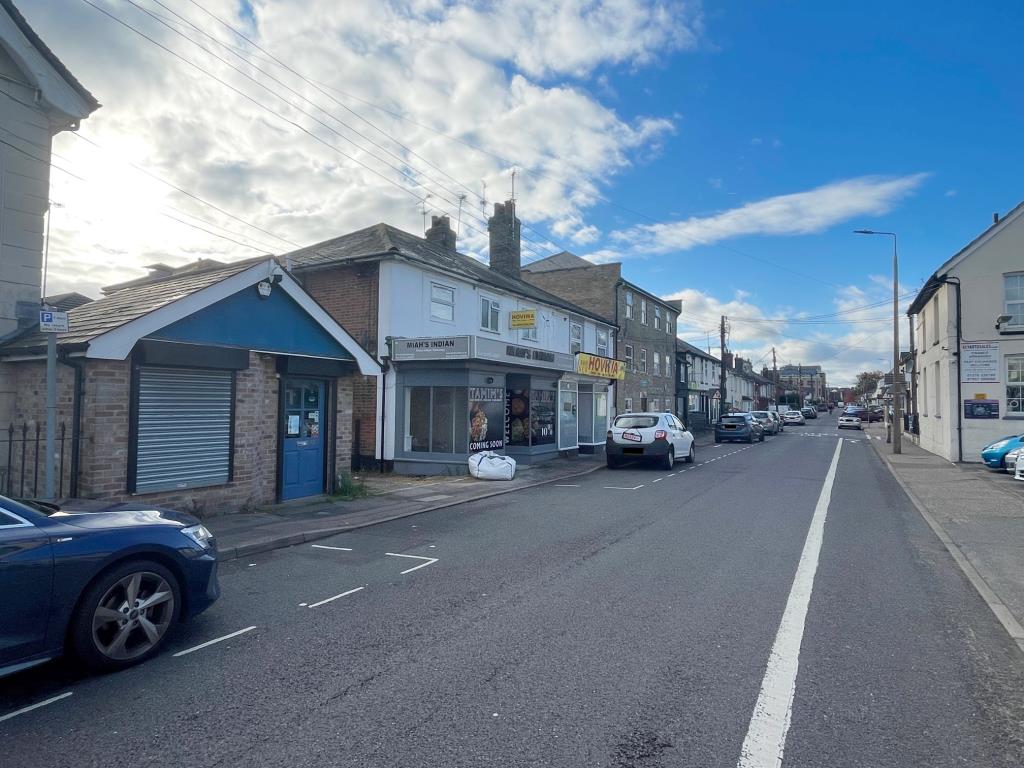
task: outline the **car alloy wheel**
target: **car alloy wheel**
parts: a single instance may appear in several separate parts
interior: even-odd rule
[[[668,469],[673,469],[675,459],[674,454],[674,449],[671,445],[663,460],[663,468]]]
[[[146,654],[159,644],[170,625],[176,604],[173,591],[165,578],[151,571],[136,571],[125,576],[110,586],[93,611],[92,638],[96,649],[105,656],[116,662],[131,661]]]
[[[695,449],[692,443],[691,444],[688,455],[685,459],[686,463],[691,463],[691,464],[695,462]]]

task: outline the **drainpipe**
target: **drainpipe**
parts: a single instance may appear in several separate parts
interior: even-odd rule
[[[961,324],[962,319],[961,286],[959,278],[943,276],[941,282],[955,286],[956,290],[956,346],[957,380],[957,397],[956,401],[957,419],[958,462],[963,462],[963,439],[962,435],[963,419],[962,388],[961,355],[961,343],[962,339]]]
[[[74,370],[73,412],[72,419],[72,445],[70,469],[70,476],[68,492],[70,498],[75,498],[78,494],[78,480],[80,461],[80,447],[82,404],[82,400],[84,384],[84,360],[73,358],[63,355],[58,357],[59,362],[70,367]]]
[[[387,355],[382,357],[381,365],[382,371],[382,375],[380,379],[381,393],[381,414],[380,437],[380,473],[385,474],[385,442],[386,420],[386,386],[387,374],[391,367],[390,362],[392,356],[393,336],[385,336],[385,342],[387,349]]]

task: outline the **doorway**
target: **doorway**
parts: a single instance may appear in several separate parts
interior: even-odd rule
[[[321,494],[324,490],[324,473],[325,385],[322,381],[302,379],[285,379],[284,384],[282,409],[282,465],[281,498],[286,500]]]

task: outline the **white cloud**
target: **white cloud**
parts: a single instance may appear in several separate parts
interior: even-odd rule
[[[487,243],[479,196],[486,182],[488,204],[511,195],[510,165],[519,167],[515,185],[520,215],[528,225],[546,224],[577,245],[595,243],[601,233],[584,218],[609,180],[652,153],[674,129],[673,120],[656,116],[624,118],[585,86],[610,67],[640,68],[667,53],[694,48],[702,34],[700,5],[669,0],[516,0],[468,5],[431,0],[346,0],[342,13],[336,0],[256,0],[245,18],[236,0],[210,0],[202,4],[256,38],[260,45],[329,90],[344,107],[265,59],[259,64],[331,114],[320,112],[206,39],[203,43],[329,126],[328,130],[135,9],[116,2],[103,7],[268,107],[265,111],[83,4],[38,0],[22,8],[40,35],[105,106],[83,122],[81,133],[111,151],[106,155],[67,133],[55,138],[56,162],[86,179],[84,183],[54,171],[51,197],[67,205],[53,217],[51,290],[77,289],[95,295],[98,286],[142,274],[142,265],[156,261],[178,264],[203,256],[230,260],[290,246],[205,207],[124,165],[132,162],[293,243],[307,244],[383,220],[416,233],[423,227],[417,196],[433,212],[456,214],[459,193],[465,193],[460,248],[480,253]],[[243,49],[246,44],[189,4],[173,4],[174,9],[223,43]],[[535,232],[524,228],[524,260],[559,249]],[[206,234],[160,215],[160,210],[183,220],[189,214],[202,217],[199,226],[254,245],[255,250]],[[365,124],[364,118],[401,141],[404,147]],[[300,124],[316,138],[298,131],[272,112]],[[174,25],[196,37],[198,33],[175,20]]]
[[[920,186],[928,174],[920,173],[896,178],[866,176],[831,183],[803,192],[781,195],[754,202],[707,217],[692,217],[686,220],[633,227],[611,233],[612,237],[642,252],[659,253],[679,251],[747,235],[799,235],[820,232],[855,217],[884,214]]]

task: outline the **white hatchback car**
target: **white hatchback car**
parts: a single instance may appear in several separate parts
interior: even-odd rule
[[[861,430],[862,428],[862,422],[860,418],[856,416],[847,414],[842,414],[838,420],[838,429],[849,428]]]
[[[792,410],[782,414],[782,418],[785,424],[806,425],[806,419],[800,411]]]
[[[692,435],[672,413],[645,412],[624,414],[616,416],[606,436],[606,461],[609,468],[618,467],[622,462],[633,458],[644,459],[649,458],[658,460],[662,467],[670,469],[676,459],[681,457],[691,464],[695,460],[694,439]]]

